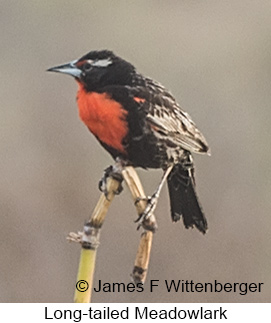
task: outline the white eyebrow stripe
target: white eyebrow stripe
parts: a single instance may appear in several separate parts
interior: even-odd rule
[[[102,59],[95,61],[91,63],[92,66],[101,67],[106,67],[112,64],[113,63],[109,58],[107,59]]]

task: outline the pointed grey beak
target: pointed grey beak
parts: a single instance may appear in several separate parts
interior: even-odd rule
[[[72,76],[76,78],[79,78],[82,72],[81,70],[77,68],[75,64],[77,62],[75,61],[62,65],[58,66],[47,69],[47,71],[52,72],[57,72],[67,74]]]

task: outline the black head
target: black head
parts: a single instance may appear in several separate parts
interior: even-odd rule
[[[98,91],[106,86],[111,85],[131,85],[135,70],[134,66],[117,56],[111,51],[105,50],[100,51],[92,51],[85,55],[79,59],[71,62],[67,64],[55,67],[48,69],[48,71],[51,71],[63,73],[71,75],[77,79],[81,83],[82,83],[87,91]]]

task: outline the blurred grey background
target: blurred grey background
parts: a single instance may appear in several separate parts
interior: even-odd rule
[[[191,116],[207,139],[213,156],[195,156],[198,193],[209,223],[209,232],[204,236],[195,230],[186,230],[181,222],[171,223],[167,191],[164,187],[156,213],[160,230],[155,234],[146,288],[143,293],[93,293],[93,302],[271,302],[270,253],[271,201],[270,158],[271,44],[271,2],[267,0],[257,1],[232,0],[132,1],[73,1],[69,0],[49,1],[20,1],[10,0],[0,2],[1,75],[0,79],[1,111],[0,172],[1,216],[0,237],[0,302],[72,302],[81,247],[65,242],[66,235],[71,231],[81,230],[84,222],[90,215],[100,194],[97,185],[105,167],[112,163],[111,157],[100,146],[79,119],[75,100],[77,85],[71,77],[46,73],[46,68],[67,62],[95,49],[110,49],[134,64],[139,71],[159,81],[172,91],[181,105]],[[95,281],[129,283],[140,234],[136,229],[136,214],[127,188],[113,203],[103,228],[98,254]],[[165,279],[186,279],[198,282],[264,282],[263,291],[242,296],[237,293],[168,293],[162,284]],[[139,174],[148,194],[152,193],[160,180],[161,172],[139,170]],[[160,286],[152,294],[148,290],[150,278],[160,280]]]

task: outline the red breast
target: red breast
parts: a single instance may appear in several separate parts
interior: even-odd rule
[[[106,93],[86,92],[82,84],[79,83],[79,89],[77,95],[77,102],[79,111],[79,115],[81,119],[93,134],[99,138],[99,140],[119,151],[125,154],[125,151],[122,142],[128,132],[128,127],[126,119],[127,111],[122,108],[121,104],[115,101]]]

